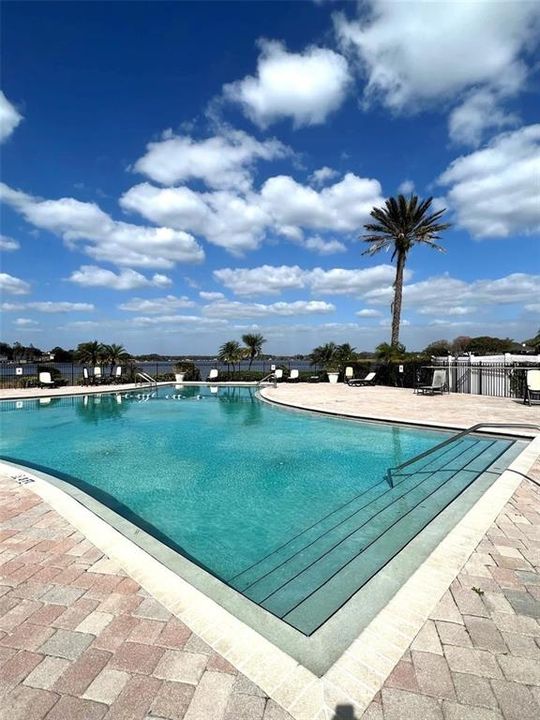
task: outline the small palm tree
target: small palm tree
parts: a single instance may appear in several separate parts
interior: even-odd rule
[[[336,353],[337,347],[334,342],[330,342],[313,349],[310,355],[310,365],[328,367],[332,365],[336,360]]]
[[[85,364],[89,364],[95,366],[99,364],[102,361],[104,352],[104,345],[96,340],[94,341],[79,344],[76,351],[76,356],[79,361]]]
[[[262,347],[266,340],[261,334],[248,334],[250,333],[242,335],[242,340],[246,347],[247,352],[247,356],[249,359],[249,370],[252,367],[253,360],[260,356],[262,351]]]
[[[408,199],[400,194],[397,199],[392,197],[385,201],[385,207],[374,207],[369,215],[376,221],[364,225],[367,232],[362,239],[371,245],[363,254],[373,255],[383,250],[392,252],[392,260],[396,259],[396,272],[394,284],[394,299],[392,305],[392,317],[391,346],[398,346],[399,340],[404,271],[408,255],[413,246],[423,244],[444,253],[444,248],[435,242],[440,239],[440,233],[449,228],[451,224],[438,222],[446,210],[446,208],[430,214],[432,198],[420,201],[417,195],[411,195]]]
[[[121,363],[129,359],[130,355],[123,346],[114,343],[112,344],[103,346],[103,361],[110,364],[110,375],[112,376],[114,372],[114,368]]]
[[[348,362],[350,362],[356,359],[356,349],[352,347],[349,343],[345,343],[337,346],[335,354],[336,359],[340,366],[344,365]]]
[[[383,362],[388,363],[401,359],[405,353],[406,349],[404,345],[398,342],[398,343],[394,345],[387,343],[382,343],[377,346],[375,350],[376,357]]]
[[[227,364],[228,373],[231,365],[232,365],[234,370],[235,363],[240,362],[243,356],[240,344],[236,341],[232,340],[233,341],[228,341],[221,346],[218,353],[218,360]]]

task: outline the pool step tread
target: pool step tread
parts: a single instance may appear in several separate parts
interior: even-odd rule
[[[280,555],[272,568],[243,590],[244,594],[256,602],[262,603],[283,584],[294,578],[325,554],[333,551],[335,545],[338,554],[341,548],[340,544],[346,542],[360,527],[373,522],[373,518],[377,518],[377,524],[383,518],[400,513],[404,504],[408,506],[418,503],[435,488],[450,478],[460,467],[447,470],[434,469],[428,474],[411,475],[392,488],[387,488],[385,492],[367,504],[363,505],[337,525],[325,533],[319,533],[319,537],[286,556]],[[489,445],[472,446],[460,454],[459,459],[462,467],[471,462],[480,453],[484,455],[493,446]],[[494,457],[490,453],[486,458],[486,466]],[[452,462],[458,461],[454,457]]]
[[[350,562],[352,558],[362,553],[370,543],[374,543],[396,523],[401,523],[403,517],[407,518],[413,510],[429,498],[429,507],[437,507],[436,495],[445,487],[449,488],[447,492],[454,496],[459,493],[460,481],[472,482],[480,472],[474,470],[454,468],[447,470],[435,470],[428,476],[416,475],[403,482],[341,525],[338,530],[328,533],[291,559],[281,565],[245,591],[247,596],[275,614],[282,617],[315,588],[325,582],[336,570]],[[463,464],[474,462],[480,454],[484,460],[484,469],[488,467],[502,451],[500,447],[490,444],[486,446],[471,448],[462,454]]]
[[[487,470],[475,478],[465,471],[458,473],[452,483],[445,486],[426,504],[422,503],[412,509],[410,513],[388,530],[381,541],[375,543],[340,569],[322,585],[309,592],[306,586],[302,600],[297,600],[288,612],[280,616],[288,623],[306,635],[311,634],[330,617],[373,576],[417,535],[419,531],[427,526],[435,516],[451,503],[454,498],[468,487],[477,479],[485,475],[492,475],[491,471]]]
[[[281,564],[311,543],[386,493],[391,490],[387,481],[383,480],[330,513],[312,526],[298,533],[295,537],[229,580],[230,584],[240,591],[244,591]],[[433,470],[450,459],[454,459],[477,444],[477,440],[472,441],[468,438],[464,441],[460,441],[450,448],[445,448],[444,458],[438,455],[425,460],[424,466],[431,465]],[[400,482],[404,479],[400,477],[396,479]],[[406,477],[411,477],[409,472]]]

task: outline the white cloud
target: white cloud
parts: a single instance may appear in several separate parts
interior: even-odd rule
[[[84,303],[61,301],[38,301],[26,303],[26,307],[30,309],[45,313],[56,313],[79,312],[89,312],[95,309],[94,305],[90,303]]]
[[[17,318],[17,319],[13,321],[13,325],[14,325],[20,328],[24,328],[33,327],[38,325],[38,322],[34,320],[27,318]]]
[[[540,232],[540,203],[539,199],[540,185],[540,124],[522,127],[518,130],[498,135],[485,148],[455,159],[439,178],[439,183],[450,187],[446,198],[456,212],[459,224],[477,237],[502,237],[522,233]]]
[[[393,110],[419,110],[425,104],[456,97],[459,93],[472,87],[487,86],[506,92],[514,91],[523,84],[527,71],[521,55],[532,46],[540,16],[540,4],[533,2],[493,2],[489,0],[478,0],[474,2],[421,2],[413,4],[391,0],[370,0],[361,4],[358,19],[348,20],[342,13],[335,16],[335,28],[342,47],[357,59],[367,78],[365,96],[368,101],[379,98]]]
[[[382,313],[381,312],[374,309],[370,309],[366,308],[356,312],[355,315],[362,318],[375,318],[380,317]]]
[[[145,327],[175,325],[188,325],[192,331],[195,328],[213,328],[227,325],[226,320],[218,318],[209,318],[192,315],[157,315],[155,316],[140,316],[128,321],[131,327]]]
[[[0,273],[0,291],[9,294],[19,295],[28,294],[30,291],[30,284],[21,279],[5,273]]]
[[[200,291],[199,296],[205,301],[211,302],[216,300],[220,300],[224,298],[224,294],[220,292],[214,292]]]
[[[133,187],[122,196],[120,203],[124,209],[137,212],[154,223],[160,223],[204,237],[211,243],[223,247],[233,254],[239,255],[260,246],[269,230],[273,229],[281,235],[318,252],[326,253],[342,251],[343,246],[337,241],[304,240],[303,229],[339,232],[358,232],[368,217],[373,206],[383,202],[381,187],[378,181],[348,173],[342,180],[319,191],[309,186],[300,184],[291,177],[282,175],[269,178],[258,192],[252,191],[243,196],[231,191],[197,192],[187,187],[159,188],[148,183],[142,183]]]
[[[151,279],[132,269],[123,269],[117,274],[110,270],[96,266],[84,265],[78,270],[73,272],[68,280],[84,287],[105,287],[117,290],[131,290],[136,288],[153,286],[158,287],[166,287],[172,283],[171,279],[164,275],[160,274],[154,274]]]
[[[299,243],[308,250],[313,251],[321,255],[329,255],[344,252],[348,249],[343,243],[335,239],[327,240],[318,235],[307,238]]]
[[[208,316],[226,318],[244,318],[274,316],[289,316],[319,314],[325,314],[335,312],[335,306],[327,302],[311,300],[310,301],[278,302],[270,304],[254,303],[244,303],[236,301],[230,301],[222,300],[203,307],[203,313]]]
[[[4,142],[12,133],[22,120],[22,116],[10,102],[2,91],[0,91],[0,142]]]
[[[119,309],[132,312],[153,313],[166,313],[169,311],[182,308],[192,307],[196,304],[187,297],[177,297],[173,295],[166,295],[168,296],[149,299],[135,297],[125,303],[118,305]]]
[[[4,235],[0,235],[0,251],[10,251],[19,250],[20,246],[19,242],[11,238]]]
[[[173,227],[205,237],[208,242],[226,249],[233,254],[241,255],[246,251],[256,249],[261,243],[264,237],[265,228],[272,221],[266,212],[261,208],[254,196],[249,195],[247,199],[233,192],[228,191],[206,192],[196,192],[186,187],[168,188],[158,188],[148,183],[142,183],[131,188],[120,198],[120,204],[124,209],[137,212],[154,223],[165,223]]]
[[[336,179],[340,175],[337,171],[327,166],[323,166],[312,173],[309,179],[310,179],[311,183],[317,186],[325,185],[329,181]]]
[[[264,265],[253,268],[225,268],[214,271],[214,277],[226,287],[238,295],[279,294],[284,290],[309,288],[314,294],[339,294],[359,296],[379,287],[385,287],[392,283],[395,275],[395,269],[390,265],[381,265],[369,268],[355,270],[336,268],[325,270],[321,268],[306,270],[297,266],[276,266]]]
[[[113,220],[94,203],[82,202],[72,198],[63,198],[56,200],[42,200],[11,188],[0,182],[0,198],[21,214],[30,224],[61,236],[69,247],[79,249],[96,260],[110,262],[116,265],[167,268],[173,267],[175,263],[194,263],[204,260],[204,252],[192,236],[185,232],[165,227],[153,227],[141,226]]]
[[[499,107],[500,98],[493,92],[486,89],[471,92],[461,105],[457,106],[451,113],[448,122],[450,139],[455,142],[467,145],[478,146],[487,130],[494,129],[499,130],[504,127],[518,124],[519,118],[514,114],[507,113]]]
[[[540,275],[533,275],[522,273],[514,273],[497,279],[484,279],[468,282],[445,275],[410,284],[405,284],[403,292],[404,306],[417,308],[420,314],[466,315],[475,311],[482,306],[508,304],[521,304],[540,296]],[[374,304],[389,304],[393,297],[393,288],[389,286],[372,290],[364,295],[367,301]],[[455,303],[458,298],[459,304]]]
[[[328,49],[311,46],[301,53],[289,53],[281,42],[262,40],[260,44],[261,52],[258,61],[256,76],[247,76],[243,79],[224,86],[224,95],[228,100],[239,103],[247,116],[262,128],[284,117],[292,118],[296,127],[323,123],[329,114],[336,110],[344,101],[350,80],[347,62],[344,57]]]
[[[534,303],[530,304],[525,304],[525,309],[527,312],[536,313],[540,315],[540,303]]]
[[[398,193],[405,195],[408,195],[414,192],[415,186],[414,182],[411,180],[405,179],[407,180],[402,181],[398,188]]]
[[[271,160],[285,156],[289,151],[283,144],[274,139],[259,141],[242,131],[228,130],[224,129],[222,134],[202,140],[196,140],[189,136],[175,135],[170,131],[166,132],[160,141],[147,144],[147,153],[135,163],[134,170],[141,173],[162,184],[168,185],[191,180],[201,180],[211,188],[221,189],[232,188],[245,191],[251,186],[251,173],[254,163],[258,160]]]

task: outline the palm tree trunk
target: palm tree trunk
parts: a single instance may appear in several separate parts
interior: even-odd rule
[[[397,346],[399,342],[400,324],[402,303],[403,279],[406,257],[404,252],[399,252],[397,258],[396,273],[394,285],[394,299],[392,307],[392,319],[391,344],[393,347]]]

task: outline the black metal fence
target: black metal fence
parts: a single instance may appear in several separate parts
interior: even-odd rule
[[[510,398],[523,398],[525,393],[527,370],[540,369],[540,363],[495,363],[478,361],[474,363],[459,362],[435,364],[431,366],[424,366],[425,369],[439,369],[443,368],[447,370],[448,388],[450,392]]]

